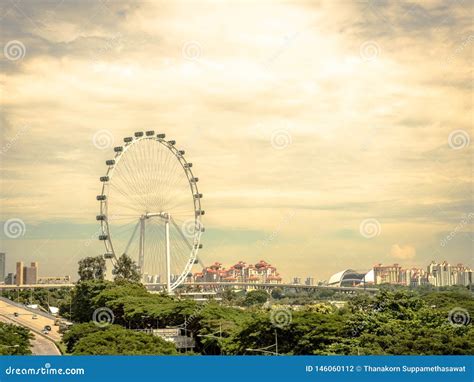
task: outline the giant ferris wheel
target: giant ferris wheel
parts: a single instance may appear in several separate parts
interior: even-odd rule
[[[198,250],[203,246],[200,242],[201,235],[204,230],[201,219],[204,212],[201,207],[201,195],[198,189],[198,178],[194,176],[191,163],[186,161],[184,151],[176,149],[174,140],[165,140],[165,134],[157,134],[153,131],[135,132],[134,137],[125,137],[123,146],[114,147],[114,158],[106,161],[107,168],[106,175],[101,177],[102,193],[96,197],[100,204],[100,213],[97,218],[101,225],[101,233],[98,238],[104,242],[106,251],[104,257],[114,263],[124,253],[136,261],[144,282],[163,285],[169,294],[186,280],[194,264],[198,262]]]

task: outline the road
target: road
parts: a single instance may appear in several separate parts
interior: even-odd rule
[[[58,326],[54,326],[54,320],[50,318],[38,314],[37,319],[33,319],[33,313],[4,301],[0,299],[0,319],[5,322],[18,324],[31,330],[35,337],[32,349],[33,354],[42,355],[60,355],[60,353],[53,341],[59,342],[61,339],[61,335],[58,330]],[[52,329],[48,335],[40,334],[45,325],[50,325]],[[18,317],[13,316],[15,312],[19,313]]]

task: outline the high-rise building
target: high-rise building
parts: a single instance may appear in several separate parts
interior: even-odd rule
[[[384,284],[386,283],[391,284],[395,284],[399,283],[401,279],[400,275],[401,271],[401,266],[398,264],[383,266],[381,263],[373,267],[374,273],[374,280],[375,284]]]
[[[461,264],[454,266],[450,265],[447,261],[443,261],[440,265],[433,261],[427,267],[428,278],[429,282],[435,286],[441,286],[462,285],[466,286],[472,284],[473,280],[472,275],[473,270],[468,267]]]
[[[0,253],[0,283],[4,283],[5,281],[5,276],[6,258],[6,254],[4,253]]]
[[[24,281],[24,277],[23,262],[22,263],[21,261],[16,263],[16,285],[22,285],[24,284],[23,279]]]
[[[37,283],[38,275],[38,262],[31,262],[31,267],[24,266],[22,261],[16,263],[16,273],[15,280],[16,285],[22,285],[26,284],[28,285]]]
[[[301,278],[299,277],[293,277],[293,284],[301,284]]]
[[[38,272],[38,263],[36,262],[32,262],[30,267],[26,266],[23,268],[24,274],[24,284],[30,285],[35,284],[37,284]]]
[[[8,285],[14,285],[15,283],[15,275],[12,273],[8,273],[8,274],[5,278],[5,284]]]
[[[310,286],[314,285],[314,278],[310,277],[307,277],[305,281],[305,285]]]

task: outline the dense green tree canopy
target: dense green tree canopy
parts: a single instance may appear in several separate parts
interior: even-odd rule
[[[31,354],[30,345],[30,341],[33,337],[29,330],[25,328],[11,324],[0,322],[0,355],[26,355]]]
[[[201,303],[180,297],[149,293],[141,284],[123,279],[114,282],[97,280],[79,282],[71,295],[71,311],[73,320],[83,324],[75,326],[64,338],[68,351],[75,354],[156,354],[167,354],[168,349],[148,336],[146,340],[136,330],[154,328],[178,327],[195,339],[196,345],[194,352],[200,354],[259,354],[246,349],[260,349],[274,345],[277,336],[279,353],[296,355],[313,354],[323,355],[336,354],[346,355],[395,354],[474,354],[474,332],[472,324],[457,325],[449,320],[450,311],[461,308],[474,317],[474,303],[471,291],[461,288],[453,288],[439,291],[431,289],[408,290],[404,288],[382,288],[376,295],[362,294],[344,297],[349,300],[343,308],[337,308],[325,299],[329,296],[336,298],[337,294],[311,293],[274,295],[271,309],[264,304],[271,298],[267,292],[259,290],[249,292],[244,296],[229,290],[225,292],[223,302],[212,301]],[[90,323],[95,309],[106,307],[114,312],[114,325],[104,330]],[[287,320],[281,325],[274,318],[276,308],[284,311]]]
[[[168,355],[177,354],[174,345],[156,336],[140,332],[128,330],[118,325],[110,325],[104,328],[101,328],[92,323],[78,325],[68,332],[63,338],[69,352],[75,355],[143,355],[147,354],[164,355]]]

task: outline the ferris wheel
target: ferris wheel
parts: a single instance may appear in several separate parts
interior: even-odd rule
[[[124,137],[124,145],[114,148],[115,158],[106,161],[107,171],[105,176],[99,177],[102,184],[102,193],[96,197],[100,204],[100,213],[97,218],[101,225],[101,233],[98,238],[104,242],[106,251],[104,256],[115,264],[120,255],[126,254],[136,261],[144,283],[163,285],[169,294],[183,282],[198,261],[197,253],[202,246],[200,240],[204,228],[201,221],[204,212],[201,208],[201,195],[198,190],[198,178],[193,175],[192,164],[184,159],[185,151],[176,149],[174,140],[165,140],[165,134],[156,134],[152,131],[134,133],[134,137]]]

